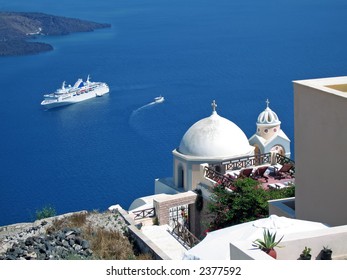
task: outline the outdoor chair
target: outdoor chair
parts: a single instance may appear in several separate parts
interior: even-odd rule
[[[240,172],[238,176],[236,177],[239,178],[246,178],[251,177],[253,170],[253,168],[247,168],[240,170]]]
[[[233,180],[235,180],[237,176],[230,174],[225,175],[230,179]]]
[[[268,181],[268,177],[264,175],[268,168],[268,166],[263,166],[258,168],[257,168],[252,177],[252,178],[257,180],[261,178],[264,178],[267,183]]]
[[[279,169],[275,167],[275,171],[274,178],[277,179],[281,179],[290,177],[291,179],[293,176],[293,175],[291,171],[294,166],[293,165],[293,164],[288,163],[284,163],[282,167]]]

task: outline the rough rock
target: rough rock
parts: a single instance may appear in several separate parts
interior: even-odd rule
[[[65,218],[76,213],[70,213],[26,224],[17,224],[4,227],[0,227],[0,260],[53,260],[75,258],[86,259],[92,257],[93,253],[90,247],[90,242],[82,238],[82,230],[79,228],[64,228],[55,232],[47,231],[52,225],[54,221]],[[126,224],[121,216],[111,211],[101,213],[93,212],[88,214],[86,223],[93,228],[100,228],[108,230],[125,232]],[[77,213],[87,213],[85,210]]]

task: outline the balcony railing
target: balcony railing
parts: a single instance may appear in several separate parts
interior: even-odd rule
[[[134,215],[134,220],[137,220],[145,218],[150,218],[155,216],[155,208],[149,208],[147,209],[134,211],[132,212]]]
[[[208,167],[205,167],[205,177],[206,177],[220,184],[223,184],[225,187],[230,188],[234,185],[233,184],[234,180],[216,171],[215,170]]]
[[[180,242],[181,241],[182,242],[184,246],[191,248],[196,245],[201,241],[183,225],[176,220],[174,220],[174,227],[172,231],[172,233],[176,235]]]
[[[266,154],[254,155],[255,156],[242,157],[236,158],[229,161],[221,162],[223,163],[220,164],[225,166],[225,170],[237,170],[248,167],[252,166],[256,166],[266,164],[271,164],[271,153],[264,153]]]
[[[210,167],[205,167],[205,177],[210,179],[220,184],[222,184],[226,187],[229,188],[233,186],[233,179],[219,172],[214,169],[217,165],[222,170],[238,170],[249,167],[262,165],[267,164],[272,164],[271,153],[263,154],[245,157],[236,158],[229,161],[225,161],[219,164],[215,164]],[[289,163],[293,164],[293,171],[295,174],[295,162],[289,158],[286,157],[279,154],[275,154],[274,162],[282,165],[285,163]]]
[[[292,170],[295,174],[295,162],[289,158],[286,157],[279,154],[276,154],[276,163],[277,163],[282,165],[286,163],[291,163],[293,166]]]

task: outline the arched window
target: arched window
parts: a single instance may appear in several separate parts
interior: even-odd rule
[[[260,155],[261,152],[259,146],[258,145],[254,145],[255,149],[254,150],[254,154],[256,155]]]
[[[258,145],[254,145],[255,149],[254,148],[255,162],[254,164],[257,165],[261,164],[259,154],[260,156],[261,152],[260,149]]]
[[[283,146],[279,145],[276,145],[271,148],[271,152],[275,152],[283,156],[285,156],[285,150]]]
[[[184,188],[184,170],[182,166],[183,165],[179,165],[177,171],[177,180],[178,186],[176,187],[183,188]]]

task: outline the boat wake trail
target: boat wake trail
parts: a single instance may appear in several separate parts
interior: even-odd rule
[[[141,111],[143,111],[148,108],[153,106],[154,105],[163,103],[165,99],[164,97],[160,95],[160,96],[154,98],[154,101],[151,102],[138,108],[132,112],[129,119],[129,123],[131,127],[141,135],[147,137],[149,136],[152,137],[151,133],[148,135],[148,132],[152,131],[155,127],[151,127],[152,124],[153,126],[153,122],[148,120],[155,118],[155,112],[147,112],[148,114],[141,113]]]
[[[148,107],[156,104],[156,102],[152,101],[154,102],[151,102],[145,105],[138,108],[132,112],[132,116],[137,113],[143,109],[147,108]]]

